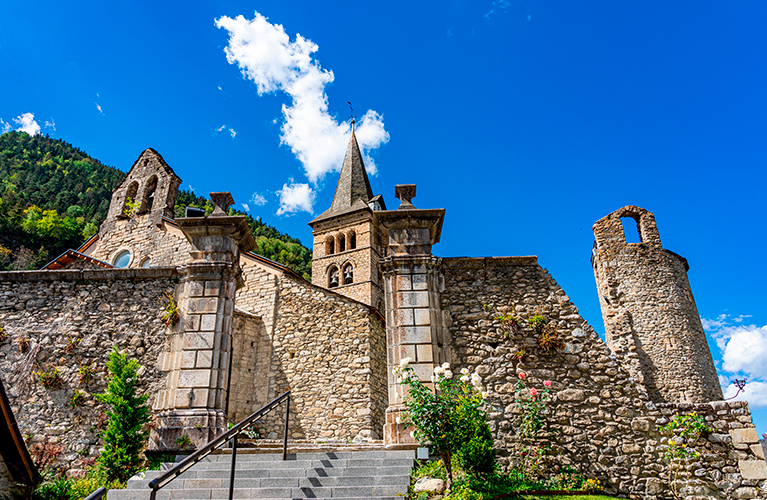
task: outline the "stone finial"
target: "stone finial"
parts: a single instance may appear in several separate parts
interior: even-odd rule
[[[210,196],[215,206],[214,212],[209,216],[216,217],[227,216],[227,212],[229,207],[234,204],[233,198],[230,192],[211,192]]]
[[[400,199],[401,203],[398,210],[411,210],[417,208],[412,204],[411,199],[416,196],[416,184],[401,184],[395,186],[395,197]]]

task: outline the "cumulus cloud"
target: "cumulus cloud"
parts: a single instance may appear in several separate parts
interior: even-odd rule
[[[12,126],[8,123],[1,119],[0,120],[0,134],[3,134],[8,132],[11,130]]]
[[[290,185],[284,184],[282,189],[275,192],[280,198],[280,206],[276,213],[277,215],[292,214],[301,211],[312,213],[315,193],[309,185],[305,183],[296,183],[290,178]]]
[[[99,113],[103,115],[104,114],[102,108],[98,103],[93,103],[95,104],[97,109],[99,112]]]
[[[315,185],[324,175],[340,169],[350,134],[350,123],[345,121],[340,123],[330,114],[325,87],[334,80],[334,72],[322,68],[312,55],[319,49],[316,44],[298,34],[292,42],[282,25],[270,23],[267,18],[257,12],[252,20],[239,16],[232,18],[224,16],[216,20],[216,26],[229,31],[229,41],[225,51],[228,63],[238,65],[244,77],[254,82],[259,95],[276,92],[284,92],[292,98],[290,105],[282,105],[283,123],[281,129],[281,143],[287,145],[301,162],[307,178]],[[368,172],[375,175],[377,168],[368,152],[389,141],[389,134],[385,129],[382,115],[370,109],[362,117],[356,129],[357,140],[362,150]],[[313,192],[308,186],[300,191],[313,199]],[[278,213],[291,213],[287,206],[281,205]]]
[[[44,128],[52,128],[53,132],[54,131],[56,130],[56,126],[55,122],[52,117],[50,121],[45,121],[44,126]]]
[[[250,210],[250,208],[248,204],[247,203],[243,203],[241,204],[243,208],[246,212],[249,212]]]
[[[262,206],[266,204],[267,200],[264,196],[257,192],[254,192],[250,200],[252,203],[258,206]]]
[[[20,127],[15,130],[24,132],[31,136],[39,134],[41,129],[40,125],[34,120],[34,113],[25,113],[13,119],[14,122]]]
[[[721,370],[731,375],[719,375],[719,379],[724,391],[725,398],[733,397],[737,392],[737,387],[731,383],[734,378],[746,378],[748,381],[743,392],[738,396],[737,400],[747,400],[753,407],[767,407],[767,349],[767,325],[762,326],[743,324],[752,315],[745,315],[733,316],[729,314],[721,314],[715,320],[701,318],[705,330],[712,336],[721,352]]]

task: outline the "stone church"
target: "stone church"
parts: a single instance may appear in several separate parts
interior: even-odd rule
[[[97,233],[78,249],[68,251],[39,271],[0,273],[0,321],[8,337],[0,343],[0,371],[12,409],[29,443],[54,443],[63,450],[58,460],[77,470],[98,453],[98,428],[104,410],[90,395],[104,390],[105,358],[115,344],[140,362],[143,390],[150,394],[153,414],[149,450],[156,453],[179,451],[183,441],[198,447],[286,390],[292,391],[290,439],[318,443],[363,442],[390,448],[414,447],[410,431],[397,423],[403,395],[391,368],[408,356],[419,378],[427,382],[435,367],[444,362],[479,373],[488,392],[486,411],[502,463],[513,459],[520,419],[514,392],[518,372],[524,371],[531,387],[551,380],[550,415],[540,441],[557,464],[573,466],[586,476],[599,478],[610,492],[666,499],[669,472],[663,467],[664,438],[657,429],[673,415],[697,411],[714,431],[706,441],[705,473],[695,479],[701,491],[727,495],[765,483],[767,467],[746,402],[724,401],[687,277],[688,261],[663,247],[652,212],[627,205],[595,222],[592,261],[606,329],[605,343],[535,256],[439,258],[431,250],[440,240],[445,209],[415,208],[416,185],[395,186],[396,209],[388,210],[383,196],[373,192],[353,130],[331,206],[309,223],[314,232],[311,284],[284,266],[255,254],[256,244],[244,217],[226,215],[234,201],[228,192],[210,194],[216,209],[210,216],[175,218],[173,209],[181,180],[156,150],[144,150],[113,195],[108,216]],[[35,381],[34,371],[59,371],[62,386],[48,390]],[[642,242],[626,243],[621,220],[627,217],[636,222]],[[541,348],[541,329],[527,325],[533,316],[540,316],[553,345]],[[275,415],[262,424],[264,435],[279,428],[282,416]],[[162,321],[169,304],[178,304],[178,321]],[[82,405],[69,404],[77,390],[86,396]],[[502,318],[512,315],[520,321],[513,329]]]

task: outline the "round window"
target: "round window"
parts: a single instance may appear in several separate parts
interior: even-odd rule
[[[151,259],[152,258],[148,257],[146,258],[145,258],[141,265],[141,267],[145,268],[149,268],[151,265]]]
[[[128,266],[131,260],[131,255],[130,251],[126,250],[119,253],[115,259],[114,266],[118,268],[124,268]]]

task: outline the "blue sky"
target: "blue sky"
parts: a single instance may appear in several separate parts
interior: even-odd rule
[[[0,6],[0,127],[34,129],[64,139],[106,163],[126,171],[144,148],[154,147],[198,195],[227,189],[250,213],[311,245],[308,221],[329,206],[346,138],[351,100],[369,163],[373,188],[395,208],[394,184],[418,183],[417,207],[447,209],[442,241],[434,250],[440,256],[537,255],[598,331],[604,332],[589,256],[593,241],[592,222],[624,205],[636,204],[655,212],[664,246],[689,259],[689,277],[724,384],[736,376],[748,378],[747,394],[760,432],[767,432],[767,332],[764,202],[767,117],[766,4],[758,1],[716,2],[486,0],[439,2],[329,2],[257,1],[77,3],[5,0]]]

